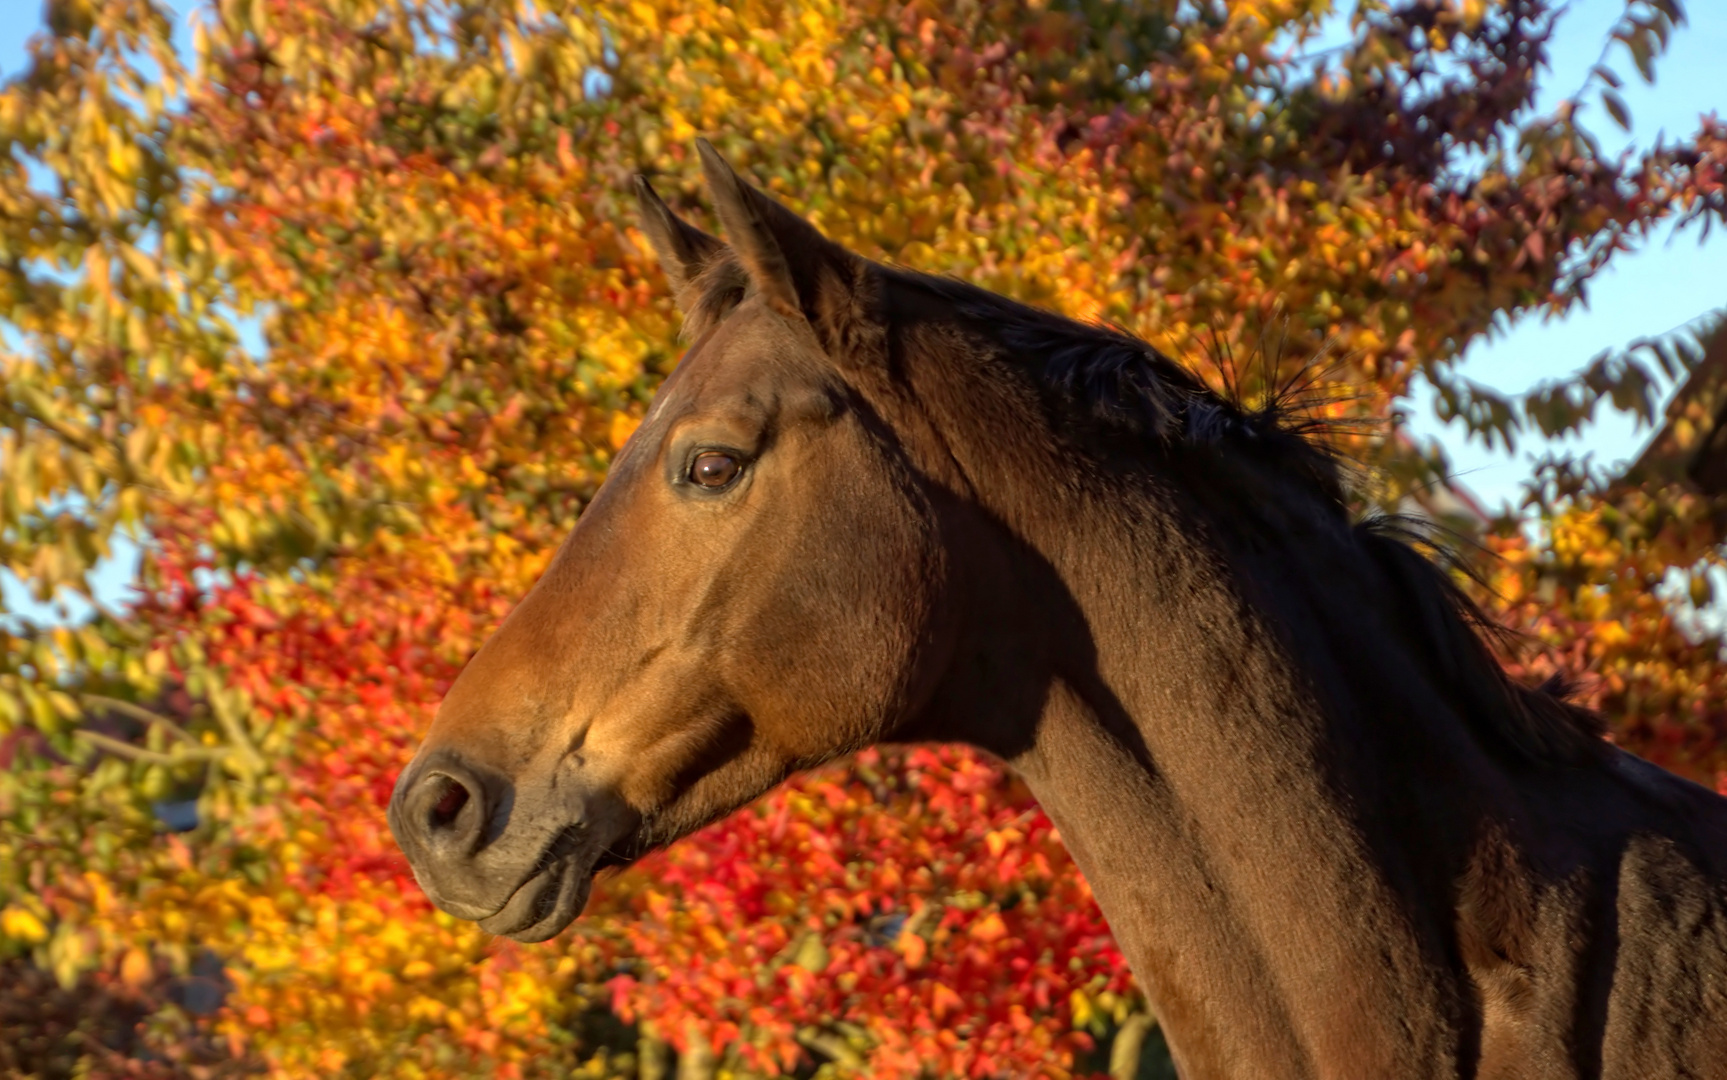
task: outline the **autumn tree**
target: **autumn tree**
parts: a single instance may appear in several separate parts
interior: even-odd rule
[[[279,1075],[656,1075],[671,1059],[748,1074],[1131,1075],[1140,1006],[1104,925],[1050,825],[1001,767],[953,749],[882,753],[807,778],[605,885],[589,919],[548,947],[504,947],[427,905],[386,833],[381,810],[397,771],[459,667],[542,569],[679,354],[671,299],[632,220],[627,181],[638,170],[699,219],[695,134],[855,250],[982,284],[1077,316],[1119,321],[1251,401],[1298,378],[1364,470],[1361,503],[1395,506],[1444,474],[1440,453],[1398,438],[1386,419],[1422,380],[1483,438],[1575,431],[1606,406],[1646,415],[1698,354],[1689,338],[1649,342],[1516,401],[1461,380],[1454,361],[1501,316],[1574,307],[1596,274],[1673,219],[1705,228],[1727,209],[1727,129],[1710,117],[1682,141],[1624,160],[1601,155],[1581,118],[1622,112],[1612,88],[1652,66],[1682,18],[1676,0],[1630,0],[1609,63],[1556,115],[1532,111],[1556,6],[1543,0],[1365,0],[1350,14],[1322,0],[988,5],[970,0],[530,2],[227,0],[177,16],[150,0],[53,0],[26,72],[0,91],[0,364],[0,559],[38,593],[91,593],[91,568],[125,536],[144,551],[134,600],[72,626],[6,622],[0,658],[0,974],[9,987],[73,986],[124,1023],[51,1025],[51,993],[14,990],[0,1022],[57,1033],[11,1069],[123,1076],[268,1069]],[[1522,669],[1578,669],[1624,744],[1708,781],[1727,769],[1720,643],[1656,585],[1705,582],[1720,558],[1711,496],[1677,482],[1627,486],[1556,460],[1532,484],[1529,517],[1491,530],[1490,602],[1530,639]],[[1301,55],[1319,28],[1347,17],[1351,44],[1320,62]]]

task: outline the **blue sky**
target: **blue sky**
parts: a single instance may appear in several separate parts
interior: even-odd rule
[[[1460,373],[1503,392],[1516,393],[1580,369],[1602,351],[1672,329],[1727,304],[1727,229],[1717,227],[1702,247],[1695,228],[1677,237],[1663,230],[1642,250],[1623,256],[1591,285],[1588,306],[1555,321],[1527,318],[1464,352]],[[1727,5],[1718,0],[1686,0],[1688,20],[1657,67],[1654,86],[1642,85],[1622,47],[1610,54],[1610,65],[1630,80],[1622,91],[1633,120],[1630,136],[1619,130],[1597,105],[1584,114],[1584,122],[1608,152],[1652,146],[1663,131],[1672,140],[1695,131],[1701,113],[1727,114]],[[1433,417],[1429,394],[1418,394],[1410,426],[1417,435],[1438,438],[1449,452],[1457,478],[1491,505],[1516,498],[1531,470],[1529,461],[1554,445],[1538,440],[1519,446],[1517,454],[1488,451],[1464,440],[1461,423],[1446,427]],[[1561,19],[1551,49],[1552,71],[1537,107],[1548,112],[1581,84],[1624,9],[1624,0],[1575,0]],[[1561,443],[1559,449],[1592,455],[1603,464],[1634,458],[1652,432],[1635,430],[1631,418],[1604,410],[1582,436]]]
[[[1590,288],[1590,305],[1559,320],[1523,319],[1471,347],[1461,360],[1462,375],[1512,395],[1579,370],[1603,350],[1620,347],[1639,337],[1661,334],[1727,304],[1727,228],[1717,228],[1705,246],[1698,245],[1695,228],[1687,235],[1658,234],[1644,249],[1623,257]],[[1597,107],[1585,113],[1585,122],[1609,151],[1650,147],[1663,132],[1675,139],[1694,131],[1701,113],[1727,114],[1727,79],[1721,70],[1727,56],[1727,4],[1717,0],[1687,0],[1689,21],[1658,66],[1655,86],[1642,85],[1622,48],[1610,55],[1612,66],[1630,79],[1623,92],[1634,122],[1627,136]],[[1443,426],[1432,414],[1429,394],[1421,393],[1414,402],[1409,429],[1419,437],[1436,438],[1449,453],[1458,479],[1491,506],[1517,498],[1533,458],[1553,446],[1540,440],[1525,441],[1514,454],[1491,451],[1464,439],[1461,425]],[[1625,7],[1624,0],[1572,0],[1560,21],[1551,49],[1552,69],[1538,107],[1546,112],[1581,85]],[[1559,445],[1607,464],[1633,458],[1651,433],[1636,430],[1630,418],[1604,411],[1586,432]],[[25,63],[24,41],[41,26],[41,0],[0,0],[0,80],[19,74]],[[136,549],[122,548],[97,577],[98,594],[119,601],[136,565]],[[48,612],[28,602],[17,582],[0,573],[0,587],[9,610],[47,616]]]

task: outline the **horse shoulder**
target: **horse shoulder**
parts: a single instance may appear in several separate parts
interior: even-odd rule
[[[1507,828],[1490,828],[1478,838],[1457,890],[1457,942],[1474,991],[1481,1024],[1477,1073],[1479,1079],[1592,1076],[1630,1080],[1727,1077],[1727,800],[1636,757],[1616,751],[1599,767],[1553,774],[1533,794],[1547,824],[1524,837]]]
[[[1727,800],[1633,758],[1621,770],[1669,809],[1664,828],[1639,829],[1626,839],[1619,862],[1615,908],[1617,945],[1602,1045],[1603,1077],[1727,1077],[1727,865]]]

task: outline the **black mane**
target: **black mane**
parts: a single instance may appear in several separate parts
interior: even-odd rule
[[[1273,394],[1262,407],[1250,409],[1217,393],[1186,367],[1121,328],[1083,323],[1017,302],[959,280],[894,269],[892,277],[940,296],[1029,370],[1040,385],[1070,406],[1064,411],[1126,437],[1228,448],[1253,454],[1345,519],[1350,511],[1342,464],[1327,442],[1314,436],[1327,430],[1287,397]],[[1373,514],[1351,524],[1348,533],[1361,554],[1375,563],[1397,591],[1400,611],[1426,642],[1438,684],[1451,687],[1463,699],[1464,711],[1492,741],[1527,762],[1577,762],[1602,751],[1604,726],[1598,714],[1567,701],[1572,685],[1560,676],[1535,689],[1512,680],[1488,646],[1488,637],[1507,645],[1513,633],[1491,619],[1453,579],[1453,569],[1473,577],[1468,566],[1430,525],[1401,515]]]
[[[898,280],[934,293],[952,304],[957,314],[974,323],[1030,372],[1041,387],[1066,405],[1065,414],[1129,440],[1227,447],[1253,453],[1340,513],[1349,514],[1343,465],[1328,443],[1313,436],[1331,426],[1310,416],[1291,396],[1272,394],[1256,409],[1217,393],[1185,366],[1120,327],[1085,323],[1017,302],[965,282],[895,268],[891,273]]]
[[[1121,328],[1084,323],[1021,303],[957,279],[883,267],[887,279],[934,294],[996,345],[1062,407],[1062,414],[1117,438],[1155,445],[1187,444],[1250,455],[1334,512],[1360,555],[1390,583],[1399,614],[1424,642],[1436,683],[1456,693],[1466,717],[1490,743],[1527,763],[1579,763],[1605,751],[1600,715],[1570,702],[1571,683],[1557,676],[1538,688],[1511,679],[1488,645],[1488,637],[1507,642],[1516,635],[1487,615],[1453,578],[1453,569],[1470,575],[1469,567],[1429,524],[1400,515],[1374,514],[1353,522],[1342,463],[1327,442],[1315,436],[1328,428],[1286,397],[1272,394],[1263,406],[1250,409],[1214,391],[1188,368]],[[692,316],[685,332],[698,335],[719,321],[747,294],[749,279],[728,252],[706,267],[687,307]]]

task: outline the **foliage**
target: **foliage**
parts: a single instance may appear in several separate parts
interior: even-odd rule
[[[66,987],[115,986],[113,1015],[143,1026],[102,1053],[68,1035],[28,1069],[194,1074],[259,1067],[281,1075],[647,1075],[663,1067],[666,1043],[739,1074],[817,1069],[824,1075],[1063,1075],[1100,1067],[1110,1035],[1138,1006],[1098,914],[1048,823],[998,767],[956,751],[882,754],[814,775],[606,885],[593,917],[549,947],[508,947],[428,908],[382,826],[389,785],[459,666],[545,566],[676,356],[674,311],[629,212],[626,178],[643,169],[684,208],[700,205],[690,138],[710,133],[730,159],[853,248],[1136,329],[1251,398],[1272,391],[1322,353],[1315,408],[1355,420],[1389,417],[1419,377],[1486,438],[1577,430],[1601,400],[1647,413],[1658,375],[1632,354],[1515,403],[1458,380],[1452,361],[1502,315],[1569,309],[1603,266],[1669,218],[1710,224],[1727,206],[1727,129],[1705,118],[1694,137],[1630,160],[1604,159],[1577,120],[1616,86],[1615,54],[1558,116],[1529,112],[1552,6],[1539,0],[1362,1],[1349,46],[1323,63],[1299,54],[1331,9],[1325,0],[994,5],[919,0],[637,0],[581,6],[504,0],[224,0],[191,13],[192,47],[174,42],[183,20],[148,0],[52,0],[27,73],[0,91],[0,345],[0,559],[40,593],[88,592],[91,567],[125,534],[145,546],[136,604],[77,625],[0,632],[0,962]],[[1719,641],[1682,624],[1654,587],[1675,567],[1699,577],[1720,555],[1698,496],[1569,482],[1536,502],[1540,535],[1495,534],[1498,609],[1540,643],[1526,665],[1588,668],[1621,741],[1705,779],[1724,769]],[[1433,480],[1444,462],[1370,426],[1347,449],[1379,469],[1370,498],[1393,505]],[[1644,77],[1679,15],[1673,0],[1633,0],[1620,39]],[[162,996],[212,956],[224,1003],[205,1018]],[[179,835],[162,825],[195,799],[197,826]]]

